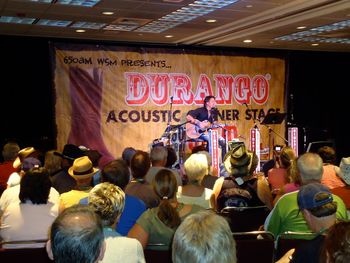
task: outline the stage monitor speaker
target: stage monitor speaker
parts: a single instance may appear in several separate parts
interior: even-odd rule
[[[328,146],[334,148],[334,142],[332,141],[313,141],[315,142],[310,142],[308,145],[306,152],[310,152],[317,153],[317,152],[320,148],[324,146]]]

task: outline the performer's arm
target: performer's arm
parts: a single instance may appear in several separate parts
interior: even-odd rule
[[[196,119],[194,115],[193,114],[192,116],[193,112],[192,110],[188,112],[186,116],[186,120],[193,124],[198,125],[199,127],[200,121]]]

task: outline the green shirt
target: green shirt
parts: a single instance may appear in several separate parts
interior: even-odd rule
[[[138,224],[147,232],[149,236],[148,240],[148,244],[163,244],[166,246],[147,246],[147,248],[157,250],[169,250],[172,239],[176,229],[172,229],[165,225],[157,216],[158,212],[158,207],[148,209],[141,215],[137,221],[137,225]],[[204,208],[196,205],[192,205],[192,210],[187,214],[183,217],[181,217],[181,222],[189,215],[197,212],[204,209]],[[180,203],[177,211],[181,210],[184,205]]]
[[[311,232],[301,212],[299,212],[299,208],[297,202],[297,198],[298,190],[284,195],[280,198],[273,209],[270,213],[265,222],[265,230],[272,232],[276,239],[279,234],[287,231],[300,232]],[[348,220],[347,210],[345,205],[341,198],[333,194],[333,198],[337,205],[337,210],[336,215],[337,219]]]

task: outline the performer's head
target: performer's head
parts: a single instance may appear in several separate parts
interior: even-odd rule
[[[210,109],[215,107],[216,105],[215,97],[211,95],[207,96],[204,99],[204,107],[207,108],[209,107]]]

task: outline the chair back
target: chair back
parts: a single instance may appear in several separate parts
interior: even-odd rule
[[[225,217],[229,224],[232,232],[243,232],[254,231],[259,230],[262,225],[264,224],[265,220],[268,215],[270,211],[266,206],[258,206],[256,207],[226,207],[222,209],[219,213],[221,216]]]
[[[15,248],[12,249],[0,248],[0,262],[27,262],[46,263],[53,262],[48,256],[45,247],[42,247],[38,248],[19,248],[15,249]]]
[[[272,263],[274,259],[274,243],[275,241],[274,236],[271,232],[267,231],[251,231],[249,232],[234,232],[233,234],[236,244],[237,258],[237,262],[242,263],[249,263],[253,262],[266,263]]]
[[[286,252],[293,248],[297,248],[301,245],[309,240],[314,238],[317,235],[315,233],[305,232],[299,232],[287,231],[277,236],[275,246],[275,260],[277,260],[281,258]]]
[[[171,250],[162,250],[162,247],[167,246],[163,244],[148,244],[148,245],[144,250],[144,254],[146,263],[172,263],[172,254]]]

